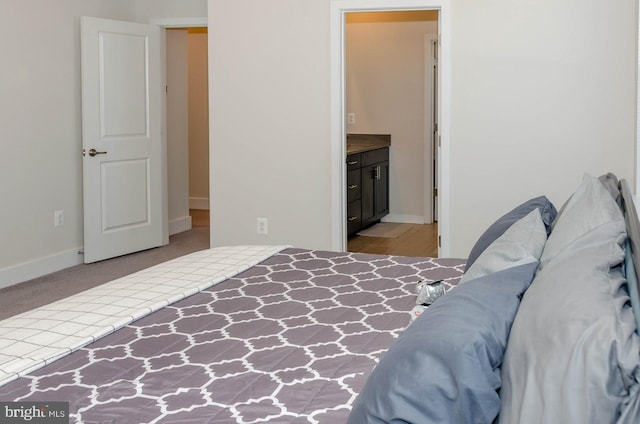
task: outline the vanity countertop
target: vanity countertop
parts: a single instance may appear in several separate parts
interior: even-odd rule
[[[391,146],[391,136],[387,134],[347,134],[347,138],[346,153],[348,154],[359,153]]]

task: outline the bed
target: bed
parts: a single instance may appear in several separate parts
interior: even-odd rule
[[[422,258],[321,251],[279,246],[239,246],[210,249],[170,261],[0,322],[0,402],[67,402],[69,422],[96,423],[239,423],[496,422],[637,422],[640,417],[640,341],[633,307],[638,303],[634,259],[638,220],[627,184],[608,174],[599,178],[587,176],[559,213],[544,195],[522,203],[492,224],[476,243],[468,258]],[[576,271],[575,257],[586,271],[604,256],[591,250],[604,238],[612,255],[596,274],[606,275],[606,283],[593,282],[595,300],[590,305],[590,282],[578,276],[579,297],[569,280],[566,295],[556,279],[565,264]],[[419,282],[441,281],[446,292],[413,321]],[[567,348],[562,345],[589,332],[595,326],[604,325],[601,338]],[[566,356],[584,361],[562,365],[571,380],[558,383],[558,369],[548,363],[562,364]],[[591,306],[583,310],[570,303],[574,298]],[[554,386],[551,400],[539,389]],[[580,348],[590,352],[587,360],[576,353]],[[566,325],[574,317],[587,324]],[[552,308],[542,317],[534,314],[546,307]],[[595,396],[597,411],[587,405]],[[578,390],[595,385],[603,390]]]
[[[415,284],[422,279],[445,279],[448,288],[455,285],[463,270],[464,260],[400,257],[328,252],[280,247],[240,246],[198,252],[152,268],[2,322],[4,386],[0,387],[0,401],[69,401],[72,422],[217,422],[318,422],[333,423],[346,421],[350,406],[377,360],[409,322],[409,312],[415,303]],[[47,347],[27,353],[19,352],[44,341],[35,341],[38,335],[49,340]],[[10,356],[21,358],[20,371],[10,371]],[[92,328],[93,334],[79,334],[80,325]]]

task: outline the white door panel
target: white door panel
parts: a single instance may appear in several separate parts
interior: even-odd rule
[[[105,33],[99,33],[99,40],[100,46],[101,76],[100,97],[102,133],[103,138],[115,137],[116,138],[136,136],[141,137],[148,137],[147,118],[148,107],[147,103],[148,95],[146,88],[147,78],[146,65],[148,61],[147,37]]]
[[[168,242],[166,213],[164,155],[165,146],[162,131],[162,71],[159,27],[141,24],[85,17],[81,18],[82,70],[83,150],[84,234],[85,264],[161,245]],[[97,154],[89,154],[93,148]]]
[[[102,210],[102,231],[105,232],[129,229],[134,226],[150,225],[149,196],[150,191],[149,182],[149,160],[138,160],[111,162],[103,162],[101,175],[102,181],[102,196],[101,200]],[[114,207],[114,205],[125,205],[125,207]]]

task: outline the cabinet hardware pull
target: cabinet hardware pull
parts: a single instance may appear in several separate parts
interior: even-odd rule
[[[349,184],[348,189],[354,189],[358,187],[358,185],[356,184],[352,185],[350,185]]]
[[[354,221],[358,219],[358,217],[356,216],[352,216],[348,218],[348,221]]]
[[[349,165],[354,165],[358,164],[358,161],[350,161],[346,163]]]
[[[380,180],[381,178],[381,168],[380,166],[376,166],[375,171],[375,178],[376,180]]]

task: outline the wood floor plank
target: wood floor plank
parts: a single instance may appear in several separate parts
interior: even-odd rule
[[[192,227],[207,227],[210,225],[209,220],[210,213],[209,210],[190,209],[190,215],[192,219]]]
[[[437,245],[437,236],[438,238],[437,224],[401,224],[409,229],[398,237],[394,238],[371,237],[365,236],[355,236],[348,240],[348,245],[347,250],[351,252],[408,256],[437,257],[438,248]]]

